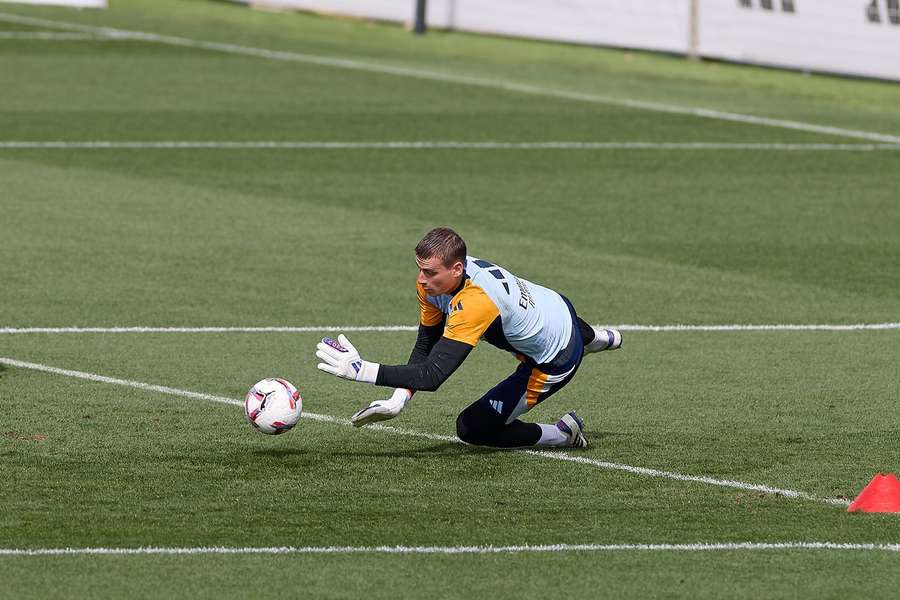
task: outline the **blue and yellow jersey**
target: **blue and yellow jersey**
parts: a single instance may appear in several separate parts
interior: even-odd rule
[[[472,257],[467,257],[464,279],[461,286],[454,293],[429,297],[421,285],[417,285],[420,308],[420,323],[429,326],[437,325],[446,319],[444,337],[475,346],[481,338],[493,345],[530,358],[538,364],[549,362],[566,346],[572,333],[573,321],[567,304],[557,292],[527,281],[492,263]]]

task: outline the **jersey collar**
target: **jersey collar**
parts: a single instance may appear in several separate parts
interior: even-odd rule
[[[464,271],[463,275],[461,279],[460,283],[457,288],[447,294],[452,298],[460,292],[465,286],[466,281],[470,279],[469,275]]]

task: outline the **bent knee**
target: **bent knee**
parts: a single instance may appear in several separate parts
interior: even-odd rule
[[[491,433],[489,428],[485,426],[484,422],[478,418],[476,414],[469,410],[465,410],[457,416],[456,427],[457,437],[462,441],[471,445],[490,445]]]
[[[458,438],[462,441],[469,444],[477,444],[475,440],[475,430],[472,422],[468,419],[465,411],[458,415],[456,422],[456,433]]]

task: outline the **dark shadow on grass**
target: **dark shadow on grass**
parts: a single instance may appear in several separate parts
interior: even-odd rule
[[[445,455],[449,456],[472,455],[490,455],[517,450],[514,448],[510,449],[476,446],[455,442],[442,442],[410,449],[393,449],[387,446],[383,450],[354,452],[350,451],[329,452],[317,449],[285,448],[258,449],[251,452],[254,456],[282,459],[294,456],[319,456],[326,455],[335,457],[358,458],[409,458],[426,455]],[[598,443],[607,438],[629,436],[628,433],[609,431],[588,432],[593,434],[594,443]],[[557,449],[563,453],[573,449],[565,447]],[[534,449],[555,451],[551,448],[536,448]]]
[[[350,452],[346,451],[334,452],[327,452],[320,449],[300,448],[282,448],[260,449],[253,450],[250,454],[260,457],[282,459],[298,456],[325,456],[355,458],[391,458],[414,457],[428,454],[435,455],[491,454],[505,450],[499,449],[471,446],[450,442],[442,442],[413,449],[392,449],[388,447],[381,451],[361,452]]]
[[[430,454],[435,455],[439,454],[452,455],[491,454],[509,451],[505,449],[473,446],[452,442],[444,442],[412,449],[395,450],[387,449],[382,451],[364,452],[344,452],[332,453],[331,456],[356,457],[391,458],[406,457],[412,457]]]
[[[273,458],[285,458],[293,456],[318,454],[307,449],[293,448],[272,448],[270,449],[260,449],[252,451],[251,454],[262,457]]]

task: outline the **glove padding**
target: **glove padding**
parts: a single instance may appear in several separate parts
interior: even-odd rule
[[[365,408],[357,412],[351,417],[351,421],[354,427],[360,427],[364,425],[381,421],[392,419],[399,415],[405,407],[412,395],[411,391],[401,388],[397,388],[391,398],[384,400],[374,401]]]
[[[362,360],[358,352],[344,335],[340,334],[337,341],[327,337],[323,338],[317,345],[316,356],[323,361],[316,366],[321,370],[342,378],[370,383],[375,383],[379,367],[378,363],[374,363]]]

